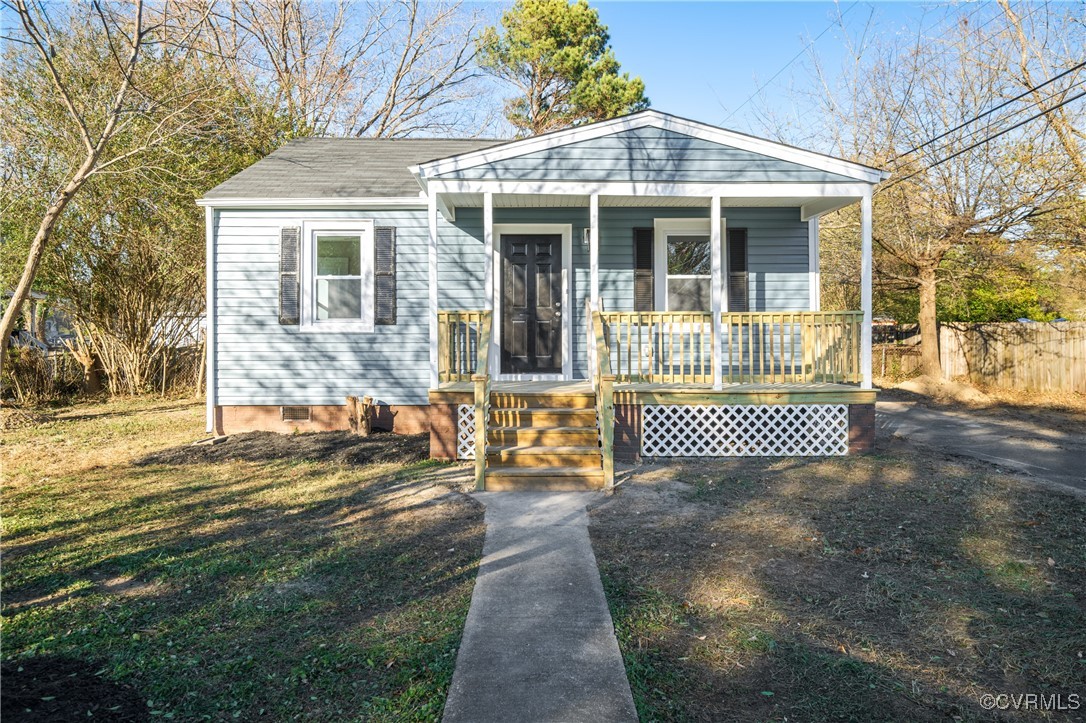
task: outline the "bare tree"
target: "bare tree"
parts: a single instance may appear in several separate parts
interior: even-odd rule
[[[925,373],[939,377],[937,290],[957,273],[973,273],[1006,255],[1003,250],[1027,237],[1039,213],[1058,199],[1083,187],[1074,159],[1045,120],[1078,79],[1073,73],[1046,88],[1042,97],[1023,92],[1023,72],[1014,40],[1014,23],[1002,23],[999,11],[986,18],[977,10],[954,11],[927,33],[879,35],[866,25],[849,51],[849,65],[836,75],[824,72],[816,59],[814,66],[819,91],[810,97],[822,118],[826,144],[834,153],[891,169],[894,177],[876,191],[874,232],[876,281],[883,289],[910,290],[917,294],[922,343],[922,363]],[[823,242],[829,247],[855,243],[859,231],[855,213],[848,209],[823,223]],[[1070,66],[1048,55],[1049,71],[1055,75]]]
[[[262,93],[289,118],[296,134],[398,137],[421,133],[446,133],[486,127],[493,118],[493,110],[480,100],[480,77],[474,65],[474,37],[482,14],[459,3],[423,3],[418,0],[388,0],[359,6],[349,0],[324,3],[304,3],[293,0],[233,0],[217,9],[212,20],[215,30],[214,51],[226,60],[235,81],[253,93]]]
[[[70,133],[82,152],[49,199],[30,241],[23,270],[0,324],[0,356],[5,352],[56,225],[69,205],[91,177],[127,165],[149,149],[179,134],[191,134],[201,115],[188,113],[203,97],[189,88],[152,97],[140,84],[152,45],[160,56],[182,55],[207,18],[207,11],[190,5],[176,12],[169,3],[149,10],[142,1],[115,4],[97,0],[81,7],[59,7],[19,0],[3,0],[3,9],[14,13],[20,21],[17,34],[4,38],[15,49],[8,59],[14,64],[36,64],[29,72],[41,72],[49,85],[40,89],[64,109],[53,132]],[[77,12],[82,12],[78,22],[89,33],[97,35],[109,57],[108,72],[86,78],[79,63],[69,63],[73,42],[87,42],[87,36],[63,32]],[[123,135],[132,140],[116,152],[116,140]],[[53,16],[67,14],[66,19]]]

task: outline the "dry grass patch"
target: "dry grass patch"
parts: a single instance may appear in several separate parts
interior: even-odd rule
[[[983,693],[1078,694],[1086,708],[1086,500],[1042,490],[986,467],[915,450],[897,442],[873,455],[821,460],[736,460],[642,467],[611,499],[593,511],[592,536],[637,703],[643,720],[984,720],[996,717],[978,704]],[[1074,720],[1082,711],[1022,714]]]

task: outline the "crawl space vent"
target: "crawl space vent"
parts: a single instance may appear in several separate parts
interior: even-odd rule
[[[297,421],[306,422],[310,421],[310,406],[283,406],[281,409],[281,421]]]

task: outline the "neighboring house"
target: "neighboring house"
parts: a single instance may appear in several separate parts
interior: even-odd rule
[[[374,397],[376,426],[404,433],[431,432],[433,457],[472,458],[478,444],[488,448],[476,463],[479,482],[492,489],[528,483],[557,488],[609,484],[614,457],[841,454],[869,446],[875,432],[871,380],[871,194],[883,171],[650,110],[624,117],[517,141],[304,139],[293,141],[206,194],[208,261],[208,425],[215,432],[347,428],[347,395]],[[863,311],[819,311],[818,216],[857,202],[862,204]]]

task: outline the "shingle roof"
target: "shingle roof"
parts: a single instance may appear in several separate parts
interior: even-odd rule
[[[407,167],[428,161],[483,149],[506,141],[490,139],[377,139],[306,138],[293,140],[206,193],[204,198],[211,200],[231,200],[255,198],[316,198],[387,197],[416,196],[421,189]]]

